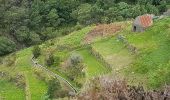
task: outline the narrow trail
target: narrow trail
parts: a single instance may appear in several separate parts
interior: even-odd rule
[[[31,95],[30,91],[29,82],[27,75],[27,73],[24,73],[26,83],[25,90],[26,100],[31,100]]]
[[[74,91],[75,95],[78,91],[71,83],[64,78],[57,74],[49,70],[45,67],[40,64],[38,64],[34,58],[35,57],[31,58],[31,60],[34,65],[35,66],[36,66],[42,69],[48,73],[50,74],[48,75],[51,75],[61,80],[67,84],[68,84],[68,86]]]

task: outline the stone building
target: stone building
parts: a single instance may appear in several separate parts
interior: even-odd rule
[[[151,14],[146,14],[144,15],[138,16],[134,21],[132,27],[133,27],[133,31],[136,32],[144,32],[146,28],[147,28],[153,25],[153,15]]]

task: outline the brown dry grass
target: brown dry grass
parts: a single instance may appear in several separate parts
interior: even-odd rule
[[[84,39],[84,43],[91,43],[92,42],[94,38],[99,37],[103,37],[111,35],[115,35],[116,33],[122,29],[123,25],[113,24],[100,24],[96,26],[93,30],[88,33]]]

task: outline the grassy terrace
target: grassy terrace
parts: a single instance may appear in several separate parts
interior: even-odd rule
[[[92,46],[92,48],[102,56],[106,62],[110,64],[113,70],[119,70],[128,65],[133,61],[133,57],[130,53],[121,42],[117,41],[117,39],[113,37],[114,38],[105,39],[99,42],[94,43]]]
[[[17,53],[17,58],[16,69],[17,67],[19,71],[24,71],[22,72],[28,74],[26,75],[28,80],[28,82],[30,89],[29,89],[31,94],[29,95],[31,95],[31,99],[33,100],[42,99],[44,96],[47,90],[47,84],[43,81],[39,80],[34,73],[34,70],[32,66],[33,66],[31,60],[32,55],[31,48],[29,48]]]
[[[24,90],[17,87],[13,84],[7,81],[2,79],[1,81],[0,79],[0,100],[25,100],[25,97]]]
[[[12,75],[20,74],[24,75],[25,78],[28,79],[28,82],[25,84],[29,85],[29,91],[27,91],[31,94],[28,94],[30,96],[31,100],[35,100],[42,99],[44,96],[47,90],[47,84],[43,81],[39,80],[34,73],[34,68],[33,70],[31,59],[32,55],[31,48],[27,48],[29,49],[25,49],[16,53],[16,59],[15,66],[11,67],[13,68],[5,67],[1,67],[1,70],[9,72]],[[19,89],[15,88],[14,87],[15,86],[14,84],[10,83],[4,84],[5,81],[2,81],[0,85],[2,85],[0,86],[5,88],[2,88],[6,90],[5,93],[5,97],[12,98],[10,99],[5,99],[8,100],[24,100],[26,97],[22,94],[27,94],[25,93],[24,92],[26,91],[24,90],[20,90],[19,92]],[[9,89],[10,87],[12,88],[10,89]],[[16,92],[16,93],[14,92],[15,90]],[[8,93],[9,91],[9,95]],[[18,92],[18,96],[17,94]],[[12,86],[13,85],[13,88]],[[9,85],[9,88],[8,87]],[[11,90],[12,89],[14,90]],[[15,93],[12,93],[13,92]]]
[[[77,51],[77,52],[83,56],[83,59],[86,66],[86,73],[88,78],[93,77],[97,75],[101,75],[109,71],[108,70],[104,65],[103,67],[103,64],[96,59],[91,53],[90,55],[90,51],[87,49],[81,49]]]

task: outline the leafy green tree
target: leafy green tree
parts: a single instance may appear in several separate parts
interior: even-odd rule
[[[77,9],[72,12],[72,17],[78,20],[79,23],[82,24],[88,25],[88,24],[100,22],[102,20],[100,18],[103,13],[103,10],[98,7],[97,5],[93,5],[86,3],[81,5],[77,8]]]
[[[24,43],[28,46],[32,44],[36,44],[40,42],[41,41],[39,35],[34,32],[35,31],[31,31],[27,28],[29,27],[23,26],[21,26],[16,32],[16,36],[17,40]]]
[[[59,16],[57,13],[57,10],[56,9],[52,9],[47,16],[48,23],[46,24],[49,26],[57,27],[60,23]]]
[[[158,5],[159,12],[161,12],[161,13],[166,11],[167,9],[166,4],[166,0],[165,2],[164,0],[160,2],[160,5]]]
[[[60,81],[59,83],[58,79],[54,78],[55,79],[50,80],[48,86],[47,95],[48,95],[50,99],[52,99],[56,96],[59,97],[60,96],[61,88]]]
[[[91,22],[92,15],[91,17],[92,9],[92,5],[91,5],[87,3],[80,5],[77,9],[72,12],[72,17],[78,20],[79,23],[84,24],[90,24]]]
[[[3,36],[0,36],[0,56],[8,54],[16,50],[16,46],[14,42],[7,38]]]
[[[37,44],[35,47],[34,45],[32,52],[34,57],[37,58],[41,55],[41,49]]]

